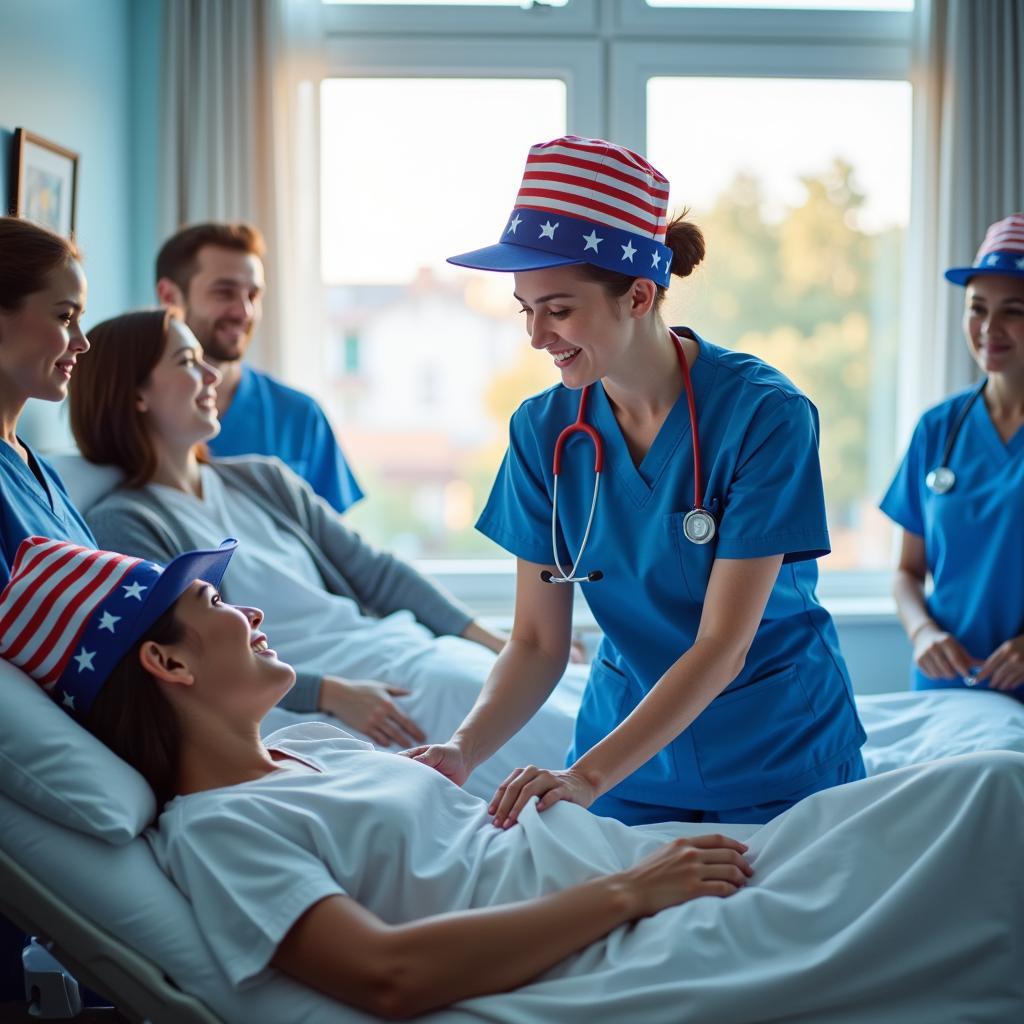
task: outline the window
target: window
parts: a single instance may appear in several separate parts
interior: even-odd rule
[[[648,156],[670,179],[676,199],[691,206],[691,219],[707,233],[708,257],[691,279],[672,284],[665,312],[672,322],[691,325],[710,340],[760,356],[794,380],[814,401],[821,415],[821,458],[833,552],[822,564],[831,569],[886,568],[891,559],[891,528],[875,507],[893,467],[896,357],[900,325],[900,265],[909,208],[910,87],[906,82],[793,79],[657,77],[648,82]]]
[[[875,505],[894,464],[895,342],[899,327],[900,266],[909,192],[910,89],[907,80],[910,0],[757,3],[671,3],[666,0],[570,1],[564,5],[448,4],[325,4],[330,72],[321,91],[323,272],[330,327],[340,339],[358,333],[358,358],[346,349],[329,372],[325,397],[370,498],[351,513],[353,523],[371,538],[415,556],[481,559],[503,554],[472,529],[504,450],[508,416],[519,401],[554,380],[553,371],[531,351],[503,275],[473,274],[445,265],[444,257],[494,240],[515,195],[527,146],[565,131],[609,137],[647,154],[672,180],[674,206],[687,204],[709,238],[709,259],[692,279],[672,286],[666,313],[719,343],[754,351],[781,368],[809,393],[821,411],[823,463],[834,551],[823,570],[880,570],[890,564],[890,533]]]
[[[519,184],[523,154],[533,141],[565,133],[565,83],[549,79],[330,79],[322,85],[323,161],[323,265],[329,332],[349,338],[359,325],[361,386],[354,392],[345,379],[330,380],[330,401],[343,431],[345,447],[370,497],[349,515],[354,525],[376,541],[400,545],[409,556],[495,554],[494,545],[473,530],[473,511],[483,504],[505,443],[507,420],[522,397],[555,381],[554,371],[526,344],[509,277],[468,272],[445,263],[446,256],[497,240]],[[352,139],[358,139],[359,159],[352,159]]]

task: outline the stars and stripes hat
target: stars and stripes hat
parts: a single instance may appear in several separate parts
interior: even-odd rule
[[[672,253],[665,243],[669,181],[643,157],[612,142],[569,135],[531,146],[516,203],[497,244],[448,258],[449,263],[476,269],[511,272],[585,263],[633,276],[651,279],[661,286],[668,286]]]
[[[218,586],[238,541],[226,539],[218,549],[193,551],[178,556],[164,568],[156,563],[112,552],[86,548],[64,541],[32,536],[21,542],[12,565],[10,579],[0,595],[0,655],[36,680],[67,711],[79,719],[86,714],[110,674],[126,654],[196,579]]]
[[[958,285],[966,285],[971,278],[980,274],[998,274],[1024,278],[1024,213],[1014,213],[992,224],[988,230],[971,267],[951,268],[945,271],[946,279]]]

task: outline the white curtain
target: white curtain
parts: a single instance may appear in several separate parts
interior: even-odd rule
[[[970,264],[989,224],[1024,207],[1024,0],[916,0],[911,79],[914,92],[914,119],[911,226],[908,243],[904,341],[901,364],[903,435],[908,433],[921,409],[974,380],[975,368],[968,355],[960,327],[963,291],[946,283],[941,274],[949,266]]]
[[[161,240],[185,224],[206,220],[247,220],[260,228],[267,240],[267,284],[263,322],[251,355],[256,363],[302,387],[315,392],[322,360],[321,301],[319,267],[318,89],[322,74],[319,0],[166,0],[164,7],[164,42],[161,151]]]

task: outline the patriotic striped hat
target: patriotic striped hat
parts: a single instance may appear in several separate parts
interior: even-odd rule
[[[449,258],[451,264],[478,269],[513,272],[584,263],[655,281],[660,286],[668,286],[672,252],[665,244],[669,183],[665,177],[640,155],[611,142],[569,135],[531,147],[519,193],[499,243]]]
[[[1024,213],[1014,213],[990,226],[971,267],[951,268],[945,272],[946,279],[958,285],[966,285],[971,278],[980,274],[998,274],[1016,277],[1024,277]]]
[[[218,549],[188,552],[177,557],[165,568],[153,562],[106,551],[93,550],[64,541],[33,536],[24,540],[16,553],[9,582],[0,594],[0,655],[34,678],[66,710],[77,718],[84,717],[108,677],[124,656],[196,579],[218,585],[238,542],[226,539]]]

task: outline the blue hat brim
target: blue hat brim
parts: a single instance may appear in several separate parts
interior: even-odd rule
[[[944,272],[944,277],[952,283],[962,286],[966,286],[971,278],[979,276],[1002,276],[1020,278],[1024,278],[1024,270],[1020,270],[996,267],[961,267],[959,268],[950,268]]]
[[[133,637],[128,647],[137,642],[184,593],[194,581],[199,580],[218,587],[239,542],[229,537],[217,549],[199,550],[183,553],[170,562],[152,587],[134,624]]]
[[[447,258],[448,263],[472,269],[503,272],[515,272],[526,271],[578,264],[583,261],[572,257],[512,243],[501,242],[492,245]]]

